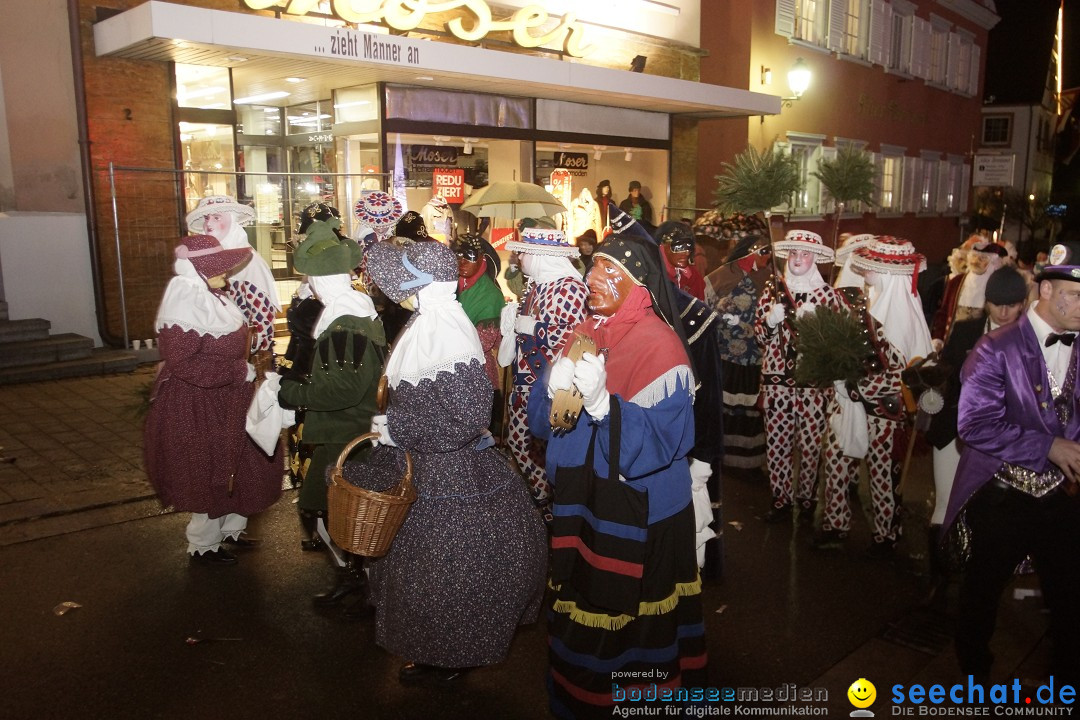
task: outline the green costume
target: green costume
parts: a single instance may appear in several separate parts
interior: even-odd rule
[[[490,276],[482,272],[468,288],[458,292],[458,299],[470,321],[475,325],[488,322],[498,324],[505,301],[501,290]]]
[[[327,488],[325,470],[333,464],[346,444],[359,435],[369,431],[372,416],[376,414],[376,393],[386,351],[386,339],[381,323],[377,320],[345,315],[336,319],[330,327],[319,335],[310,373],[306,381],[282,380],[279,398],[285,403],[306,409],[304,428],[304,442],[316,445],[306,481],[301,487],[298,502],[301,510],[323,513],[326,509]]]

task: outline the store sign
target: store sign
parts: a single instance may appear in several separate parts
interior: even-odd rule
[[[435,169],[433,173],[433,196],[443,197],[448,203],[459,204],[464,202],[464,169]]]
[[[573,176],[586,176],[589,165],[589,156],[585,153],[577,153],[557,152],[554,156],[554,167],[567,170]]]
[[[414,168],[422,166],[453,166],[457,164],[457,148],[450,146],[416,145],[411,145],[409,149],[408,159],[410,166]]]
[[[332,133],[315,133],[307,135],[307,142],[310,144],[316,144],[329,143],[333,142],[334,137]]]
[[[486,0],[331,0],[332,13],[345,22],[358,24],[383,23],[398,31],[412,31],[423,23],[427,15],[461,9],[467,14],[446,22],[447,28],[454,37],[467,42],[479,42],[493,32],[510,32],[514,43],[521,47],[532,48],[560,42],[565,52],[571,56],[582,57],[593,48],[583,44],[583,27],[574,13],[565,13],[553,29],[534,36],[533,31],[550,24],[548,11],[539,5],[529,5],[518,10],[507,20],[493,20],[491,8]],[[251,9],[283,8],[285,13],[301,16],[313,10],[318,10],[319,0],[244,0],[244,4]]]
[[[985,186],[1013,186],[1015,159],[1015,154],[995,155],[980,155],[976,154],[973,169],[972,185],[976,187]]]
[[[570,171],[566,169],[554,169],[551,174],[550,181],[552,188],[550,192],[554,196],[568,209],[571,205],[573,192],[572,183],[572,176]]]

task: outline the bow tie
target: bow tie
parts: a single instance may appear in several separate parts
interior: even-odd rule
[[[1046,338],[1044,342],[1045,347],[1050,347],[1059,341],[1066,346],[1072,346],[1076,338],[1076,333],[1051,333]]]

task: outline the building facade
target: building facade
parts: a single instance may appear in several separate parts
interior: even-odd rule
[[[932,260],[941,260],[966,235],[973,161],[981,119],[982,87],[988,32],[999,21],[992,0],[869,0],[769,0],[702,15],[702,81],[737,85],[786,97],[780,114],[728,121],[706,120],[699,123],[698,207],[710,207],[720,167],[749,143],[762,150],[771,147],[797,158],[804,186],[788,205],[775,209],[785,214],[786,226],[809,229],[830,238],[834,232],[833,203],[813,174],[822,161],[834,156],[838,148],[850,144],[870,154],[876,167],[875,202],[871,207],[845,208],[838,231],[895,235],[909,239]],[[801,97],[795,98],[784,77],[800,58],[813,74],[811,84]]]

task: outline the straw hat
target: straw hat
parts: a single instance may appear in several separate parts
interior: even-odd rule
[[[208,214],[232,213],[236,224],[243,226],[253,223],[255,219],[255,211],[251,206],[239,203],[231,196],[223,195],[217,195],[202,198],[195,209],[187,215],[186,222],[189,230],[198,233],[205,233],[205,219]]]
[[[383,236],[389,230],[394,227],[403,214],[403,208],[401,202],[392,196],[384,192],[375,190],[366,190],[361,192],[361,198],[355,203],[354,214],[361,225],[369,228],[378,235]]]
[[[857,250],[870,244],[876,237],[874,234],[858,234],[847,237],[841,246],[836,249],[835,256],[835,265],[842,266],[850,255]]]
[[[926,256],[915,252],[912,242],[890,236],[879,236],[867,245],[856,250],[852,262],[853,268],[895,275],[914,275],[926,269]]]
[[[785,259],[791,250],[799,249],[808,251],[814,254],[816,264],[832,262],[834,258],[834,250],[824,245],[821,235],[805,230],[791,230],[786,233],[784,240],[774,243],[774,251],[777,258]]]
[[[569,244],[563,231],[555,229],[539,227],[532,227],[521,230],[521,239],[508,242],[505,247],[510,251],[529,254],[562,257],[577,257],[581,254],[578,248]]]

